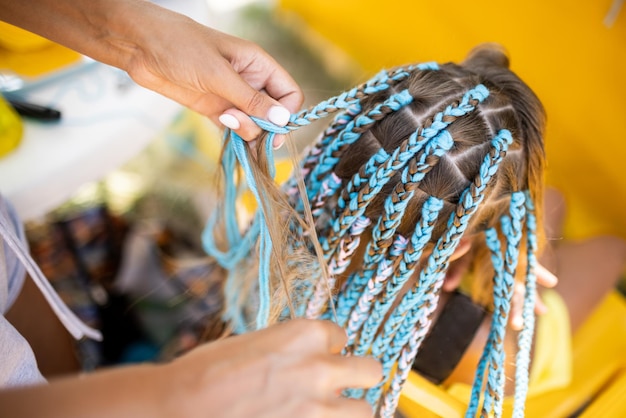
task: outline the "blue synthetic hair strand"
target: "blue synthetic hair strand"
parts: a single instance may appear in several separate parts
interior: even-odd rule
[[[466,417],[474,417],[480,404],[480,391],[483,385],[483,379],[486,372],[487,384],[485,388],[481,416],[488,416],[492,413],[496,416],[501,416],[505,381],[504,376],[505,356],[503,345],[513,289],[524,220],[526,219],[528,264],[526,275],[526,294],[523,308],[524,326],[518,338],[519,349],[516,360],[516,399],[514,408],[516,416],[523,416],[523,402],[518,396],[525,398],[528,386],[528,369],[534,324],[534,303],[536,278],[534,272],[536,261],[535,255],[536,245],[534,207],[529,192],[514,192],[511,197],[510,213],[502,218],[501,223],[502,234],[506,242],[504,254],[502,253],[501,242],[496,229],[491,228],[486,231],[486,242],[492,253],[492,260],[495,272],[494,281],[494,312],[489,336],[477,369],[470,402]]]
[[[398,111],[412,102],[413,98],[406,89],[400,92],[392,95],[382,103],[376,106],[366,114],[362,114],[346,124],[346,127],[339,133],[334,141],[330,142],[321,155],[317,164],[309,175],[308,180],[309,184],[309,199],[312,199],[319,191],[321,183],[320,178],[333,170],[339,159],[343,150],[356,141],[361,137],[361,131],[392,112]]]
[[[535,270],[537,263],[536,254],[538,247],[536,230],[537,226],[534,203],[528,191],[525,192],[527,258],[525,293],[522,316],[523,318],[523,327],[518,336],[518,351],[516,359],[515,392],[513,418],[522,418],[524,415],[525,404],[529,381],[529,370],[530,356],[534,333],[535,319],[534,311],[536,302],[536,277]]]
[[[506,243],[504,251],[501,280],[494,284],[494,310],[490,335],[491,344],[488,361],[487,374],[487,385],[481,415],[488,416],[492,411],[496,417],[501,416],[505,380],[504,375],[505,358],[504,343],[506,328],[508,321],[510,309],[510,302],[512,297],[515,280],[515,270],[517,265],[519,250],[522,234],[522,219],[525,215],[524,192],[515,192],[511,198],[510,215],[506,215],[501,219],[502,230]]]
[[[411,364],[419,346],[429,328],[432,311],[437,304],[439,291],[443,281],[443,272],[447,271],[448,260],[456,248],[472,217],[484,199],[484,192],[491,179],[495,175],[512,139],[510,132],[503,129],[492,141],[492,147],[484,159],[476,179],[462,195],[457,210],[451,215],[446,233],[440,238],[428,259],[426,267],[420,272],[417,286],[410,290],[395,310],[393,315],[400,320],[386,323],[384,335],[395,335],[383,356],[383,368],[384,378],[388,377],[392,366],[397,361],[404,349],[407,353],[404,363],[400,363],[383,403],[382,411],[394,412],[401,389]],[[416,327],[417,322],[421,325]]]

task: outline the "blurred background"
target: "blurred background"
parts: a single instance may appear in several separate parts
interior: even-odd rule
[[[563,192],[568,208],[563,239],[580,239],[607,234],[626,238],[626,176],[621,172],[626,154],[626,13],[620,0],[599,0],[594,2],[538,1],[501,2],[496,0],[435,2],[406,0],[382,2],[366,0],[279,0],[182,0],[160,4],[187,8],[186,13],[205,24],[258,43],[279,61],[304,89],[307,107],[362,82],[383,68],[424,61],[460,61],[475,46],[483,42],[498,42],[508,50],[513,70],[535,90],[548,112],[547,150],[548,160],[547,184]],[[106,364],[164,358],[195,344],[199,325],[220,309],[220,301],[211,299],[217,285],[205,279],[215,267],[204,259],[199,235],[212,206],[221,133],[206,119],[150,96],[132,112],[144,130],[110,133],[120,144],[85,151],[82,161],[113,159],[91,176],[81,177],[81,171],[66,163],[66,195],[39,209],[26,201],[17,207],[25,213],[33,254],[61,295],[83,318],[105,331],[105,345],[85,341],[78,346],[80,368],[91,369]],[[1,87],[6,96],[17,94],[62,108],[64,116],[58,126],[25,118],[21,123],[7,110],[0,162],[0,191],[22,197],[22,190],[13,190],[18,178],[27,178],[34,165],[22,161],[33,161],[39,141],[65,155],[75,146],[54,143],[80,126],[83,145],[97,129],[120,120],[118,100],[130,102],[137,87],[123,74],[39,39],[27,39],[21,33],[11,42],[12,29],[0,27],[4,32],[0,55]],[[321,124],[295,132],[293,139],[301,149],[323,129]],[[82,95],[91,99],[82,107],[66,98],[77,96],[77,77],[63,75],[80,70]],[[98,109],[97,102],[107,99],[115,110],[85,115],[73,109]],[[46,366],[50,375],[68,371],[57,363]],[[132,148],[131,143],[142,134],[145,140]],[[122,317],[125,327],[110,327]],[[57,158],[47,152],[46,161]],[[285,150],[277,156],[286,160]]]

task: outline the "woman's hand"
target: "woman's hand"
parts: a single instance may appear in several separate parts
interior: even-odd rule
[[[290,115],[298,110],[303,100],[303,94],[294,80],[271,56],[256,44],[206,27],[186,17],[150,5],[141,17],[146,23],[142,30],[146,35],[146,42],[133,50],[124,68],[138,84],[158,92],[234,130],[245,139],[252,141],[261,131],[248,115],[256,116],[283,127],[288,122]]]
[[[169,380],[169,407],[172,415],[190,417],[286,417],[371,417],[373,412],[366,401],[342,398],[338,394],[345,388],[366,388],[377,384],[383,376],[380,364],[372,358],[344,357],[340,353],[346,342],[345,331],[328,321],[305,320],[297,319],[260,331],[229,338],[202,346],[168,365],[165,370]]]
[[[342,398],[338,394],[346,387],[363,388],[377,384],[382,379],[382,368],[376,360],[367,358],[343,357],[340,353],[346,341],[345,331],[330,322],[299,319],[271,327],[267,329],[206,344],[195,349],[171,363],[160,365],[146,364],[114,368],[78,376],[63,378],[42,385],[0,390],[0,410],[3,416],[18,418],[42,417],[51,418],[141,417],[230,418],[266,417],[270,418],[347,417],[372,417],[372,411],[366,401]]]
[[[268,54],[254,43],[225,34],[202,25],[190,18],[144,0],[33,0],[26,2],[0,0],[0,19],[36,33],[104,63],[123,69],[139,84],[176,101],[234,130],[245,140],[253,140],[261,131],[248,115],[256,116],[282,126],[287,123],[291,113],[296,113],[303,101],[302,91],[289,74]]]

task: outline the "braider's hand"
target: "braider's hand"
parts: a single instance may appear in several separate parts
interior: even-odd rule
[[[345,331],[328,321],[297,319],[260,331],[229,338],[202,346],[166,366],[166,374],[170,380],[170,402],[174,415],[190,417],[286,417],[372,417],[372,411],[367,401],[342,398],[338,394],[344,388],[366,388],[377,384],[382,376],[381,366],[374,358],[344,357],[340,353],[346,341]]]
[[[254,43],[225,34],[202,25],[188,17],[145,0],[33,0],[26,2],[0,0],[0,19],[34,32],[95,59],[125,70],[138,84],[170,98],[234,130],[245,140],[253,140],[261,131],[247,115],[252,115],[281,126],[287,123],[291,113],[296,113],[303,101],[302,91],[286,71],[261,48]]]
[[[151,7],[145,13],[151,13],[143,19],[148,24],[158,23],[160,27],[148,28],[146,32],[150,34],[150,39],[134,51],[125,69],[137,83],[168,97],[234,130],[244,139],[253,141],[262,131],[247,115],[253,115],[283,127],[288,122],[290,114],[298,111],[303,101],[303,93],[291,76],[266,52],[256,44],[206,27],[184,16],[159,8]]]

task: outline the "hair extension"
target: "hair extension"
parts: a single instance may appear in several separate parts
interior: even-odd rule
[[[534,333],[535,319],[534,312],[536,300],[536,281],[535,268],[537,263],[536,256],[537,246],[535,208],[529,192],[525,190],[526,226],[527,257],[525,295],[522,314],[524,325],[518,336],[518,351],[516,359],[515,386],[515,396],[514,403],[513,418],[520,418],[524,416],[525,401],[528,389],[529,369],[529,362],[532,343]]]
[[[505,358],[504,345],[504,337],[510,309],[510,302],[512,297],[519,252],[519,248],[522,236],[522,219],[525,215],[524,192],[515,192],[511,198],[510,215],[506,215],[501,219],[503,233],[506,240],[503,269],[504,271],[502,283],[494,284],[494,301],[493,326],[494,342],[490,355],[490,367],[488,371],[488,382],[482,415],[488,416],[489,412],[487,398],[494,398],[494,414],[500,417],[502,408],[504,385],[504,362]]]
[[[343,237],[339,245],[339,250],[329,263],[329,273],[331,277],[328,284],[331,289],[335,286],[335,276],[342,274],[348,266],[355,251],[360,246],[360,237],[364,230],[370,225],[371,221],[365,217],[360,217],[352,224],[349,235]],[[307,306],[306,317],[312,319],[318,318],[322,310],[323,306],[327,301],[328,294],[322,282],[318,281],[313,295]]]
[[[397,308],[395,316],[402,319],[403,324],[395,330],[384,329],[386,334],[395,336],[383,357],[383,371],[388,373],[402,351],[406,349],[409,354],[405,356],[408,362],[400,362],[384,402],[382,411],[394,411],[399,395],[399,391],[406,377],[418,348],[430,325],[430,317],[437,303],[439,293],[439,289],[443,282],[443,277],[441,273],[447,269],[448,260],[454,250],[466,228],[472,216],[483,201],[485,189],[490,182],[506,152],[508,145],[512,143],[512,137],[508,131],[501,131],[492,142],[492,147],[483,162],[479,174],[462,196],[456,211],[452,215],[448,223],[450,229],[440,238],[428,260],[426,268],[421,270],[418,285],[408,293]],[[421,325],[416,327],[416,322]],[[413,346],[409,343],[412,339]]]
[[[515,417],[523,416],[534,322],[535,265],[541,234],[536,208],[540,204],[543,167],[543,109],[537,98],[508,68],[508,59],[499,51],[481,48],[473,52],[461,65],[427,63],[383,71],[365,83],[293,116],[283,129],[260,119],[252,118],[267,134],[260,139],[255,155],[234,132],[227,131],[222,161],[226,177],[222,219],[210,218],[202,238],[206,249],[229,273],[225,287],[227,309],[224,315],[240,333],[252,326],[263,327],[291,315],[331,319],[348,330],[347,355],[371,355],[383,361],[384,381],[370,390],[345,390],[344,395],[368,400],[381,416],[393,417],[404,382],[428,330],[451,259],[462,237],[469,236],[476,255],[469,267],[477,289],[472,296],[493,308],[491,329],[476,374],[467,416],[475,416],[480,406],[483,415],[500,416],[504,391],[504,339],[513,286],[519,257],[526,256],[524,315],[524,329],[519,333],[515,389]],[[301,160],[297,173],[279,189],[273,181],[272,137],[307,125],[336,112],[332,122]],[[246,184],[260,204],[246,232],[240,233],[236,215],[237,184],[231,175],[239,164]],[[225,243],[218,243],[218,228],[224,228]],[[482,270],[487,256],[489,270]],[[484,378],[487,382],[480,405]],[[484,289],[493,290],[487,299]]]
[[[387,282],[382,294],[374,303],[363,327],[363,332],[360,337],[360,343],[365,347],[375,344],[372,348],[372,354],[381,355],[386,347],[390,344],[391,335],[381,334],[374,344],[373,340],[383,320],[387,314],[401,289],[414,272],[426,246],[430,241],[434,224],[443,205],[441,200],[430,196],[422,208],[421,220],[417,225],[404,254],[392,276]]]
[[[466,414],[466,418],[471,418],[475,417],[480,401],[480,392],[483,386],[483,380],[486,368],[488,367],[488,357],[493,349],[495,334],[490,331],[489,335],[482,354],[476,371],[469,405]],[[490,228],[485,231],[485,239],[488,247],[491,252],[492,264],[495,272],[493,279],[494,284],[503,282],[504,266],[504,262],[501,250],[501,244],[496,228]]]

